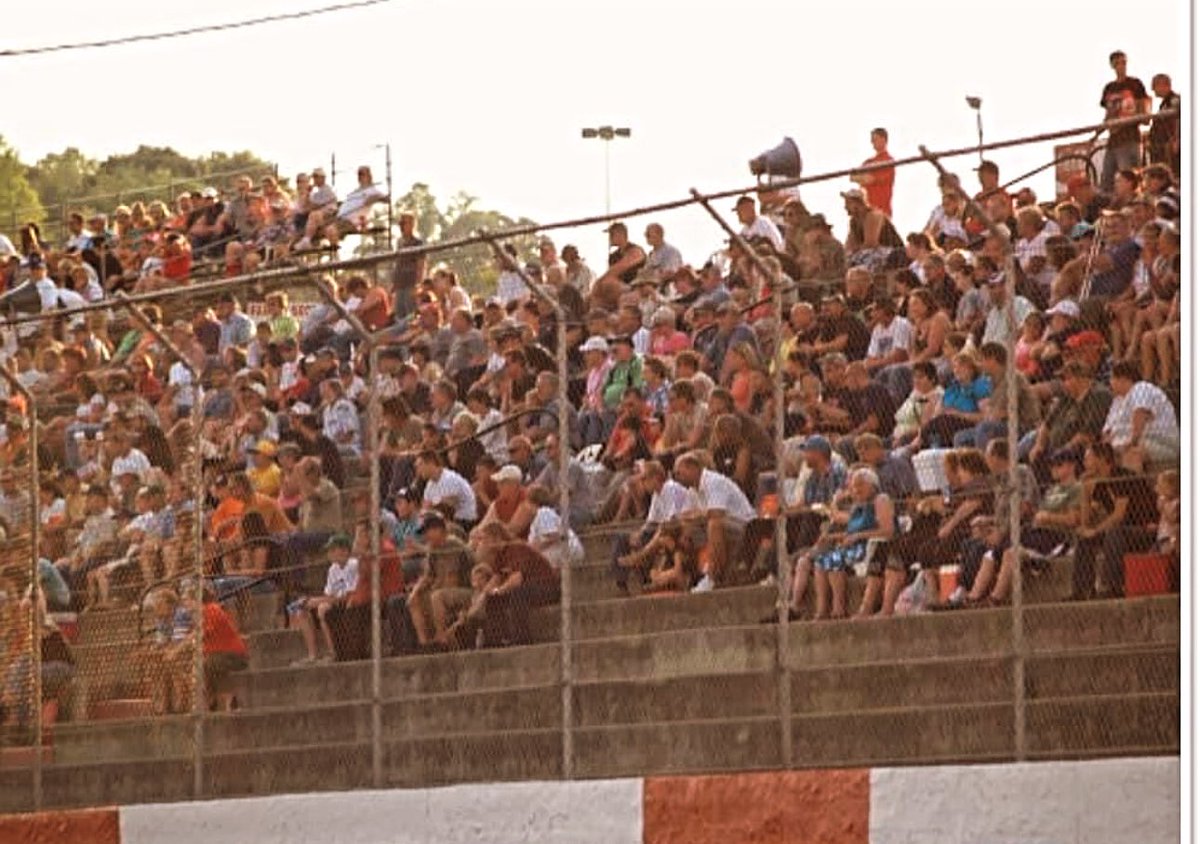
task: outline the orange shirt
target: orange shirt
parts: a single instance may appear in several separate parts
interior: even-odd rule
[[[219,603],[211,602],[203,606],[203,650],[205,654],[229,653],[247,656],[247,647],[229,615]]]
[[[886,214],[890,219],[892,215],[892,198],[895,175],[895,168],[888,168],[867,173],[871,178],[871,183],[865,186],[865,192],[870,205]],[[888,153],[882,152],[865,161],[863,165],[872,165],[894,160]]]
[[[257,512],[262,516],[268,532],[272,534],[290,532],[295,527],[283,512],[275,499],[256,492],[251,502],[246,508],[246,512]]]
[[[212,531],[215,539],[223,540],[232,539],[237,533],[240,527],[240,520],[245,511],[245,504],[238,499],[231,496],[221,501],[213,512],[211,518]]]

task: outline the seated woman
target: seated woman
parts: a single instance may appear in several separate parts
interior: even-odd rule
[[[897,531],[895,508],[889,496],[881,491],[879,478],[875,471],[868,468],[860,468],[853,471],[847,481],[852,509],[834,513],[831,518],[831,530],[825,532],[814,549],[797,564],[811,566],[815,575],[816,609],[813,620],[846,618],[847,569],[865,559],[868,543],[872,539],[890,540]]]
[[[944,392],[942,399],[942,412],[928,423],[921,431],[920,440],[921,447],[950,447],[955,433],[976,426],[984,417],[980,402],[992,394],[991,380],[981,373],[973,355],[961,352],[952,359],[953,379]]]

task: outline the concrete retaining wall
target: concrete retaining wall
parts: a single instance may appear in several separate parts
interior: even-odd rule
[[[435,789],[346,792],[124,807],[104,810],[0,816],[0,840],[8,844],[56,841],[85,841],[100,844],[222,844],[252,840],[261,844],[445,842],[449,844],[518,844],[525,842],[560,844],[810,844],[1111,844],[1164,844],[1180,840],[1180,773],[1178,757],[1073,762],[750,773],[713,776],[469,785]]]

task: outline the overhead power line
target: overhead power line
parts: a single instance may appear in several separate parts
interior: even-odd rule
[[[299,19],[388,3],[392,0],[356,0],[349,2],[312,9],[220,24],[214,24],[156,33],[127,36],[95,41],[0,50],[0,58],[23,56],[68,51],[111,47],[134,43],[177,38],[199,34],[237,29],[284,21]]]

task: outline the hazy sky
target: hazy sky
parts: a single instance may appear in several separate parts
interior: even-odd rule
[[[194,156],[213,150],[249,149],[280,164],[285,173],[327,163],[335,151],[341,169],[368,162],[382,175],[383,155],[372,145],[391,142],[398,194],[414,181],[427,181],[441,198],[465,189],[490,207],[546,221],[604,210],[603,143],[580,139],[580,127],[605,123],[632,127],[633,137],[612,146],[612,195],[615,209],[686,195],[688,188],[719,189],[750,183],[746,160],[790,133],[801,147],[806,175],[856,164],[871,154],[867,132],[877,124],[890,129],[893,156],[912,155],[921,142],[935,149],[973,144],[976,124],[963,95],[982,96],[985,139],[997,139],[1098,122],[1100,89],[1111,76],[1106,55],[1118,47],[1129,54],[1129,71],[1147,83],[1155,72],[1169,72],[1188,100],[1188,3],[1181,0],[1009,2],[971,5],[953,0],[805,2],[707,2],[399,0],[386,5],[236,31],[109,49],[1,59],[11,108],[3,133],[28,162],[72,144],[97,157],[143,144],[168,145]],[[329,0],[215,0],[194,4],[115,0],[84,6],[75,0],[40,0],[36,14],[7,16],[0,47],[21,47],[157,31],[317,7]],[[901,171],[896,184],[895,217],[901,233],[920,228],[937,198],[932,168],[918,164]],[[699,261],[720,243],[720,234],[700,210],[690,209],[658,217],[688,260]],[[845,219],[837,193],[850,185],[843,180],[804,188],[810,209],[825,212],[842,232]],[[1051,160],[1046,144],[993,154],[1006,179]],[[604,235],[593,227],[557,236],[578,243],[594,265],[603,259]],[[1030,182],[1041,198],[1054,192],[1048,172]],[[949,164],[975,184],[965,157]]]

